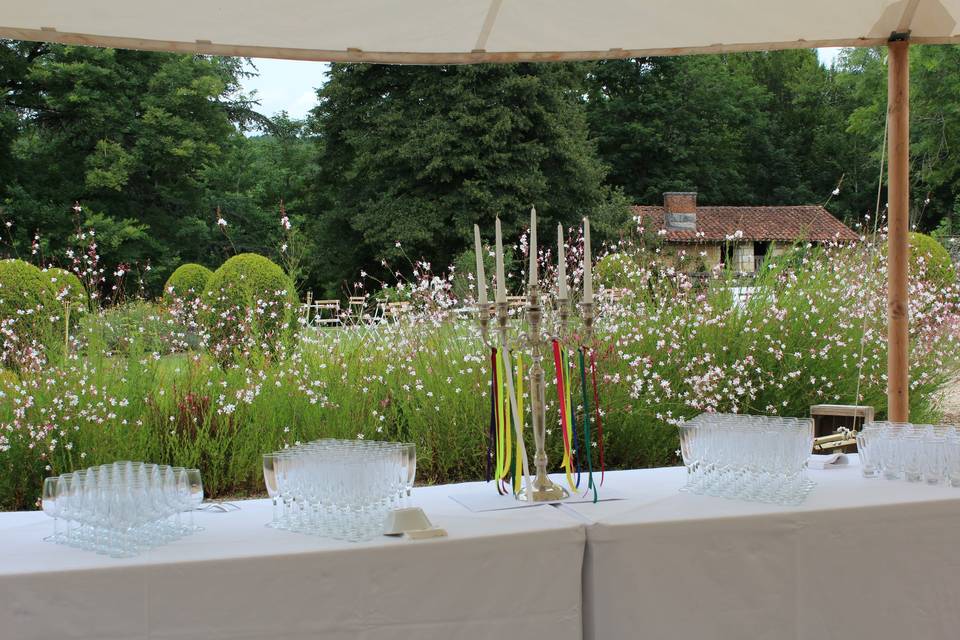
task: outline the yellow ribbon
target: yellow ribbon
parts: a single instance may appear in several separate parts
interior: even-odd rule
[[[504,425],[504,455],[503,468],[501,478],[505,478],[510,473],[510,462],[512,449],[513,445],[512,440],[512,430],[513,416],[511,415],[509,394],[507,391],[504,395],[505,404],[504,409],[505,420]],[[508,361],[504,361],[504,369],[510,365]]]
[[[498,377],[498,401],[497,411],[496,472],[495,476],[498,481],[503,477],[504,459],[504,435],[503,433],[505,420],[504,399],[506,396],[506,387],[504,379],[504,372],[502,351],[497,349],[496,362]]]

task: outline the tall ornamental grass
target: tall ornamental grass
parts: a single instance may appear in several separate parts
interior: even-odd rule
[[[201,468],[212,497],[260,492],[260,454],[321,436],[412,441],[418,446],[418,481],[437,483],[481,478],[484,472],[490,400],[488,358],[472,316],[459,317],[450,310],[472,302],[453,300],[449,281],[420,270],[411,314],[379,327],[302,328],[274,345],[242,327],[257,325],[260,313],[294,313],[267,304],[223,315],[243,325],[229,337],[230,359],[221,358],[225,346],[198,320],[208,312],[201,297],[157,305],[141,301],[86,315],[68,345],[0,370],[0,508],[33,508],[44,475],[120,459],[139,459]],[[749,300],[735,305],[730,288],[740,283],[721,269],[694,280],[666,266],[656,256],[638,251],[627,262],[632,290],[617,302],[603,301],[596,330],[607,468],[676,464],[676,422],[706,410],[804,416],[814,403],[866,403],[886,414],[885,269],[864,246],[820,248],[799,247],[762,267]],[[958,370],[957,340],[960,335],[960,292],[955,285],[931,284],[918,272],[911,280],[911,416],[917,422],[938,420],[934,395]],[[561,445],[553,383],[548,386],[548,446],[556,466]],[[549,381],[554,373],[549,356],[545,362]],[[593,447],[593,467],[599,466],[599,449]]]

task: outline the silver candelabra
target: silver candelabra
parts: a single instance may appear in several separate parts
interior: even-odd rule
[[[534,462],[535,475],[530,486],[529,496],[526,487],[521,492],[517,499],[538,502],[557,501],[569,496],[568,490],[550,480],[548,473],[548,458],[545,447],[546,415],[546,385],[543,364],[543,351],[551,342],[553,337],[545,338],[542,328],[544,317],[542,301],[543,297],[538,286],[532,285],[528,287],[524,309],[527,324],[526,333],[514,341],[514,346],[521,348],[530,354],[532,362],[529,373],[532,420],[535,448]],[[508,333],[509,317],[509,303],[505,300],[489,304],[481,304],[478,309],[478,318],[484,343],[488,346],[509,349],[511,344]],[[557,299],[558,325],[555,337],[562,345],[570,340],[570,300],[565,296]],[[582,345],[590,344],[593,336],[594,306],[592,302],[580,303],[583,322],[583,333],[579,338]],[[492,317],[496,317],[497,327],[496,343],[491,342],[489,336],[489,322]]]

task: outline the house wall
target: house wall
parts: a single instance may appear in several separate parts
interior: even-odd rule
[[[722,254],[722,247],[718,244],[708,244],[710,245],[705,245],[699,248],[699,251],[703,251],[707,254],[704,258],[704,263],[708,270],[712,268],[721,262]]]

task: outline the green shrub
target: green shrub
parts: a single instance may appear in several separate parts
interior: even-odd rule
[[[932,237],[918,232],[911,232],[909,241],[911,254],[910,263],[910,272],[918,275],[923,274],[923,279],[939,285],[948,285],[954,283],[956,279],[956,271],[948,251],[942,244]]]
[[[51,283],[49,277],[38,268],[21,260],[0,260],[0,320],[5,328],[12,329],[20,344],[25,346],[34,340],[43,343],[52,335],[59,334],[62,319],[62,311],[56,303],[57,292]]]
[[[186,263],[178,267],[170,276],[164,286],[164,297],[168,299],[175,298],[182,299],[200,297],[205,290],[213,272],[202,265],[191,263]]]
[[[152,353],[163,353],[175,350],[181,345],[183,338],[169,311],[159,305],[141,300],[136,300],[131,302],[110,307],[94,314],[89,314],[80,321],[82,335],[86,344],[93,345],[107,353],[128,353],[131,349]]]
[[[89,308],[89,296],[78,276],[71,272],[57,267],[49,267],[43,271],[56,292],[57,299],[63,307],[69,305],[71,314],[85,313]]]
[[[208,282],[202,298],[205,306],[202,319],[209,331],[212,347],[222,356],[238,345],[275,347],[289,335],[296,317],[294,312],[296,301],[294,283],[280,267],[265,257],[256,254],[246,253],[232,257],[214,272]]]
[[[475,249],[471,247],[458,254],[453,262],[454,272],[452,291],[454,296],[462,301],[471,298],[476,299],[477,293]],[[494,280],[495,268],[495,259],[488,247],[484,252],[483,257],[488,299],[492,301],[495,294]],[[515,254],[511,246],[504,247],[506,270],[510,271],[515,269]]]
[[[620,253],[609,253],[598,261],[594,269],[597,284],[610,289],[614,288],[636,290],[640,285],[639,268],[635,261],[627,255]]]

